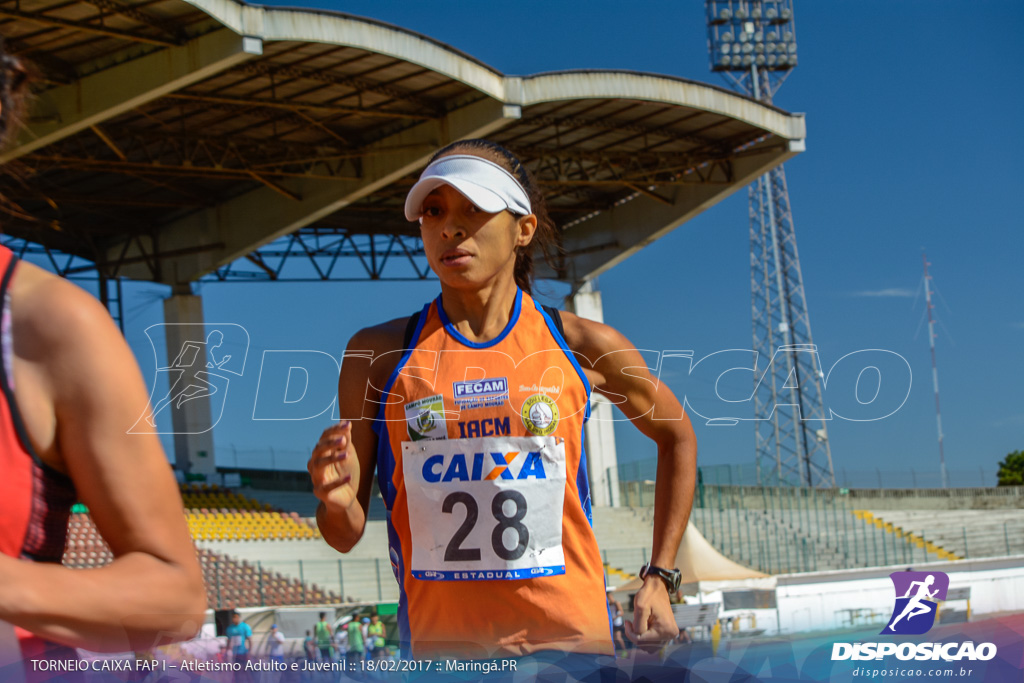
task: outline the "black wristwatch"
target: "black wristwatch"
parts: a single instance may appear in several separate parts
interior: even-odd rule
[[[662,579],[667,585],[670,594],[674,593],[679,590],[681,579],[681,572],[677,569],[668,570],[652,565],[649,563],[642,566],[639,573],[641,580],[645,580],[649,574],[655,575]]]

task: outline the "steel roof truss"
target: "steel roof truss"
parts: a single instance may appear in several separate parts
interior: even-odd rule
[[[172,39],[150,36],[130,31],[109,28],[102,25],[85,22],[78,22],[45,15],[21,11],[17,9],[2,6],[0,10],[0,17],[7,17],[25,20],[47,26],[51,26],[83,33],[90,33],[110,38],[125,39],[135,43],[145,43],[167,47],[175,45],[177,41]],[[102,13],[96,16],[102,21]]]
[[[50,117],[48,122],[31,125],[21,143],[0,156],[0,162],[6,162],[114,117],[137,106],[190,85],[241,61],[251,58],[258,47],[258,41],[223,30],[197,38],[182,46],[160,51],[84,77],[77,82],[46,91],[40,95],[36,111]]]
[[[484,99],[451,113],[441,122],[425,122],[385,138],[371,147],[395,148],[409,147],[410,152],[367,156],[362,161],[362,177],[356,181],[320,181],[305,178],[289,180],[285,186],[302,200],[289,199],[268,188],[257,189],[224,201],[215,208],[199,211],[160,230],[170,248],[194,247],[196,238],[223,242],[227,247],[217,253],[206,251],[176,261],[175,268],[165,268],[165,273],[173,273],[179,282],[186,282],[204,275],[274,239],[289,234],[326,216],[413,172],[427,162],[429,154],[419,149],[417,143],[436,144],[449,139],[486,135],[518,118],[519,110],[489,99]]]

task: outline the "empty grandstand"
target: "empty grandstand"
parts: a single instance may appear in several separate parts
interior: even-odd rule
[[[690,520],[725,557],[767,574],[775,575],[874,567],[906,567],[928,563],[1024,554],[1024,488],[944,490],[812,489],[746,486],[708,485],[699,484]],[[327,604],[362,601],[393,602],[399,597],[388,556],[387,531],[380,514],[369,521],[363,538],[351,552],[342,556],[321,539],[312,515],[316,502],[311,493],[243,490],[196,483],[182,486],[186,517],[203,567],[209,605],[214,608]],[[654,482],[622,480],[622,498],[627,507],[594,507],[594,526],[610,586],[625,585],[651,556]],[[84,568],[104,566],[113,556],[81,505],[71,517],[64,564]],[[302,511],[277,507],[282,501]],[[960,509],[968,504],[980,509]]]
[[[224,539],[264,543],[275,540],[302,539],[317,539],[319,535],[311,521],[299,517],[297,513],[268,510],[268,506],[253,499],[217,486],[187,485],[182,488],[185,512],[194,541],[200,544],[205,540]],[[342,596],[305,579],[301,574],[294,576],[276,571],[257,562],[204,548],[197,547],[206,586],[208,605],[214,609],[232,609],[242,607],[299,605],[310,604],[316,605],[343,602]],[[63,560],[64,565],[80,568],[97,568],[112,561],[113,554],[100,535],[86,509],[78,505],[69,519],[68,537]],[[221,505],[214,511],[205,506]],[[190,509],[189,505],[204,505]]]
[[[882,567],[1024,554],[1024,487],[952,489],[814,489],[704,483],[725,480],[722,467],[701,468],[691,520],[719,551],[731,559],[771,575],[869,567]],[[653,505],[654,481],[630,479],[638,474],[654,472],[653,463],[642,463],[619,468],[623,502],[643,511]]]
[[[215,609],[232,609],[240,607],[271,606],[281,606],[337,603],[342,601],[340,596],[333,592],[322,589],[315,585],[268,570],[244,560],[240,562],[227,556],[204,549],[197,549],[206,582],[208,604]]]

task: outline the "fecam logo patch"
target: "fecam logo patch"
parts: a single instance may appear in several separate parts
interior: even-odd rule
[[[453,396],[456,406],[461,410],[503,406],[509,395],[508,382],[507,376],[478,380],[457,382],[453,383]]]

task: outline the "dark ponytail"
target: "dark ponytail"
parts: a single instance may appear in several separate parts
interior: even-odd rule
[[[28,108],[28,95],[32,74],[23,62],[17,57],[9,54],[6,49],[6,41],[0,36],[0,150],[6,150],[8,146],[16,137],[23,123],[23,118]],[[38,220],[27,213],[0,190],[0,214],[33,223]],[[18,162],[14,161],[1,164],[5,184],[24,185],[25,174],[22,165]]]
[[[548,213],[544,197],[532,174],[513,153],[498,143],[484,139],[469,139],[455,142],[443,148],[433,155],[431,162],[443,156],[465,152],[474,153],[498,164],[514,175],[528,194],[533,214],[537,217],[538,226],[530,245],[517,249],[514,276],[517,286],[524,291],[531,294],[534,276],[533,251],[538,248],[546,263],[558,273],[563,267],[564,251],[562,247],[560,234]]]
[[[16,57],[7,53],[4,41],[0,36],[0,148],[5,148],[7,144],[21,125],[26,105],[29,77],[29,73],[21,61]]]

